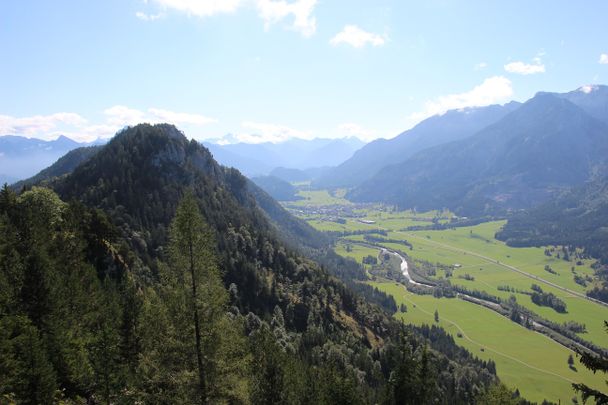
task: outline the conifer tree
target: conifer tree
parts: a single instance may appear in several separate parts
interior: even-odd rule
[[[243,386],[243,379],[235,378],[244,370],[240,365],[244,358],[242,338],[239,334],[239,325],[227,318],[226,312],[229,294],[223,284],[215,252],[216,247],[213,233],[202,217],[195,196],[188,191],[178,206],[175,217],[171,225],[170,238],[170,248],[171,268],[177,288],[182,291],[184,309],[187,313],[186,319],[189,319],[192,345],[196,362],[195,369],[197,376],[196,392],[197,400],[201,404],[216,401],[220,398],[243,395],[247,388]]]

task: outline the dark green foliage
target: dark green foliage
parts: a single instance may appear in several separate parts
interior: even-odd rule
[[[547,293],[542,290],[540,286],[533,284],[531,288],[533,291],[531,298],[532,302],[540,306],[547,306],[553,308],[556,312],[563,313],[567,313],[567,307],[565,302],[556,296],[552,293]]]
[[[0,238],[0,294],[3,302],[0,322],[3,326],[2,360],[11,363],[10,367],[0,366],[0,380],[9,381],[8,385],[2,387],[2,393],[13,393],[17,400],[33,403],[48,403],[56,395],[55,391],[61,388],[67,396],[88,398],[95,390],[107,403],[123,385],[120,373],[122,360],[119,355],[121,336],[115,323],[120,317],[122,310],[119,304],[115,304],[119,297],[113,289],[120,284],[120,280],[108,280],[102,284],[94,267],[87,262],[87,253],[97,250],[82,236],[91,224],[88,220],[95,214],[82,217],[77,221],[72,220],[77,213],[82,213],[82,206],[64,204],[51,190],[35,188],[15,198],[7,188],[2,191]],[[112,256],[109,248],[104,252],[98,251],[100,262]],[[102,239],[103,235],[97,234],[93,239]]]
[[[608,263],[608,233],[602,225],[608,222],[608,179],[604,177],[579,187],[575,188],[552,201],[533,209],[514,214],[501,231],[497,233],[496,237],[511,246],[528,246],[559,245],[572,247],[565,251],[575,251],[574,247],[584,248],[585,257],[596,257],[604,266],[596,265],[596,272],[603,280],[605,285],[607,280],[605,268]],[[608,296],[607,287],[593,289],[588,295],[608,303]],[[577,283],[585,282],[579,275]]]
[[[580,362],[588,369],[595,373],[599,371],[605,374],[608,372],[608,359],[603,355],[596,355],[585,352],[577,351],[580,356]],[[579,392],[582,396],[584,404],[589,398],[593,398],[597,404],[608,404],[608,394],[602,392],[591,388],[581,383],[572,384],[575,391]],[[604,327],[608,333],[608,322],[604,320]],[[569,363],[570,365],[570,358]]]

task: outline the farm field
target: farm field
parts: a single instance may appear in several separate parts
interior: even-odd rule
[[[414,247],[410,251],[404,245],[400,248],[412,258],[448,265],[459,264],[463,267],[454,270],[450,282],[472,289],[482,290],[494,295],[507,299],[512,294],[516,296],[518,303],[547,319],[561,324],[571,319],[585,324],[588,332],[579,335],[583,338],[603,347],[608,347],[608,336],[603,327],[603,320],[608,319],[608,308],[521,274],[501,265],[506,264],[563,287],[584,294],[585,288],[574,282],[571,267],[579,274],[592,276],[591,260],[584,260],[582,265],[578,266],[574,263],[546,256],[543,248],[512,248],[492,237],[503,223],[493,222],[474,226],[437,231],[395,232],[393,236],[407,239]],[[542,307],[534,304],[528,295],[499,291],[497,287],[507,285],[520,290],[530,291],[531,284],[537,284],[546,292],[553,293],[567,304],[567,313],[559,313],[549,307]],[[471,281],[457,277],[467,273],[475,278]],[[548,265],[559,274],[552,274],[543,269]],[[498,260],[500,263],[477,256],[472,253]],[[390,248],[399,248],[396,244]]]
[[[603,321],[608,318],[608,308],[544,282],[548,282],[580,294],[593,287],[593,260],[572,257],[566,262],[559,247],[513,248],[495,239],[494,235],[504,224],[504,220],[442,230],[407,230],[413,227],[426,226],[449,221],[452,215],[445,212],[416,213],[411,211],[393,211],[385,207],[348,205],[350,212],[354,212],[359,218],[339,217],[347,221],[340,228],[320,218],[302,217],[318,230],[339,230],[347,232],[380,229],[387,235],[369,234],[375,237],[390,240],[379,245],[404,253],[414,266],[420,262],[436,264],[436,273],[432,278],[440,279],[448,277],[444,269],[450,268],[450,283],[472,290],[479,290],[506,300],[513,295],[518,303],[544,318],[562,324],[569,320],[585,324],[587,331],[578,336],[601,347],[608,347],[608,335],[603,328]],[[409,312],[395,314],[406,322],[416,324],[434,324],[433,313],[438,310],[440,317],[439,324],[454,336],[456,342],[481,358],[495,360],[500,379],[513,389],[518,388],[527,399],[540,402],[545,398],[555,402],[570,403],[574,394],[570,386],[571,382],[582,382],[600,388],[604,385],[602,375],[595,375],[576,362],[576,372],[568,367],[567,358],[572,351],[540,333],[529,330],[489,309],[458,299],[437,298],[427,295],[417,295],[406,291],[403,285],[381,280],[369,283],[394,296],[398,306],[405,302]],[[378,250],[358,244],[365,241],[365,235],[356,234],[342,237],[334,247],[338,254],[351,257],[360,262],[365,256],[377,254]],[[531,292],[531,284],[538,284],[546,293],[552,293],[567,304],[567,313],[558,313],[553,308],[535,305],[529,295],[517,291]],[[574,282],[574,274],[587,280],[586,287]],[[510,286],[515,292],[498,290],[499,287]],[[374,223],[360,223],[360,218]],[[511,266],[530,275],[518,273]],[[457,337],[459,331],[463,337]]]
[[[404,286],[391,282],[370,282],[370,284],[393,296],[399,306],[403,303],[407,305],[407,313],[396,313],[397,318],[416,325],[434,324],[434,313],[436,309],[439,314],[439,325],[454,336],[455,341],[481,359],[495,361],[498,375],[503,382],[513,389],[518,388],[523,396],[530,400],[541,402],[546,399],[556,402],[569,403],[574,395],[570,385],[573,382],[584,382],[592,386],[600,388],[604,385],[603,376],[594,374],[586,369],[575,360],[576,372],[568,367],[567,360],[570,353],[575,356],[573,352],[540,334],[529,330],[486,308],[458,299],[437,298],[427,295],[417,295],[406,291]],[[459,331],[463,337],[457,337]]]

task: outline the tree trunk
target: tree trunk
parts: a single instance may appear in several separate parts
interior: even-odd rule
[[[190,266],[190,270],[192,281],[192,292],[193,308],[196,344],[197,364],[198,362],[199,379],[200,401],[201,405],[205,405],[207,397],[206,390],[205,378],[203,364],[201,342],[200,322],[198,314],[197,299],[197,292],[195,275],[193,247],[193,242],[190,238],[189,244]]]

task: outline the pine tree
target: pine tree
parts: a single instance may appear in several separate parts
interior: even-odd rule
[[[395,367],[392,371],[389,379],[390,393],[388,403],[396,405],[417,404],[419,399],[417,395],[418,391],[417,382],[418,384],[418,362],[415,358],[411,342],[411,337],[406,333],[404,325],[399,338],[399,351],[397,363]]]
[[[234,321],[227,318],[226,312],[229,294],[223,285],[215,253],[216,245],[212,231],[204,220],[198,207],[197,200],[191,192],[187,192],[177,209],[175,217],[171,225],[170,240],[170,250],[171,266],[176,278],[177,286],[183,293],[185,309],[190,320],[190,328],[196,362],[197,385],[195,390],[198,402],[202,404],[215,401],[219,398],[245,395],[248,388],[242,385],[243,378],[234,378],[244,371],[243,363],[246,357],[243,351],[244,345],[239,333],[242,328]]]

